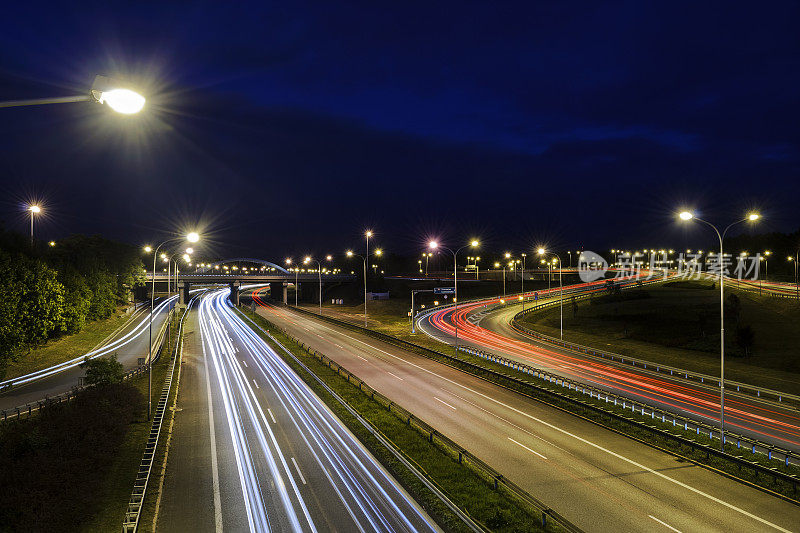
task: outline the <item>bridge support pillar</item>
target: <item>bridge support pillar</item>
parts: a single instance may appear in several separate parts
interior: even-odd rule
[[[274,301],[281,301],[284,305],[288,303],[288,287],[286,283],[282,282],[270,282],[270,298]]]
[[[239,306],[240,301],[239,296],[239,289],[241,284],[238,280],[230,283],[230,294],[229,298],[231,302],[234,306]]]
[[[179,290],[179,303],[187,306],[191,297],[190,294],[191,284],[186,281],[181,281],[178,286]]]

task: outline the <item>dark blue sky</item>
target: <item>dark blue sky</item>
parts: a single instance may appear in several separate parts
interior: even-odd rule
[[[160,233],[201,222],[211,234],[214,253],[278,258],[291,253],[338,251],[358,243],[364,227],[374,227],[388,249],[413,252],[432,234],[453,243],[477,234],[490,249],[520,249],[542,241],[560,247],[673,246],[711,237],[698,227],[688,232],[674,224],[673,211],[684,204],[701,209],[706,218],[723,223],[753,206],[764,212],[763,230],[796,230],[800,224],[799,146],[800,10],[795,2],[632,2],[408,2],[390,9],[385,3],[228,2],[42,3],[6,7],[0,31],[0,100],[84,93],[97,73],[126,78],[139,85],[149,99],[145,114],[124,118],[87,103],[0,111],[0,177],[2,218],[8,226],[25,230],[21,202],[38,197],[48,208],[40,236],[50,239],[72,232],[99,233],[136,243],[155,240]]]

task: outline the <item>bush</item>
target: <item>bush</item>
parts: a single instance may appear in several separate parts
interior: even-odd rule
[[[86,369],[86,373],[84,383],[90,386],[105,386],[122,382],[124,375],[124,368],[122,364],[118,362],[116,353],[109,358],[102,358],[92,359],[86,358],[80,367]]]
[[[29,419],[5,422],[0,428],[0,483],[4,494],[0,501],[0,531],[12,531],[77,530],[95,512],[103,481],[108,472],[111,460],[119,448],[127,432],[130,423],[142,417],[144,412],[144,397],[133,385],[125,383],[87,389],[70,402],[43,408],[39,415]]]

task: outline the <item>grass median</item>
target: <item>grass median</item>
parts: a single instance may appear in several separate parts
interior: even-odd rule
[[[249,318],[269,331],[285,347],[350,406],[392,442],[456,504],[478,522],[495,531],[541,531],[541,518],[502,491],[497,490],[484,479],[450,455],[380,403],[363,393],[358,387],[306,352],[294,341],[262,317],[249,311],[241,311]],[[466,531],[464,524],[403,464],[343,406],[302,367],[289,357],[264,334],[256,329],[265,341],[271,344],[284,359],[370,451],[446,531]],[[558,529],[549,525],[547,530]]]

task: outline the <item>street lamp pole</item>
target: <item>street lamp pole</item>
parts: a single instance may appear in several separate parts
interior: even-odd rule
[[[522,268],[521,285],[522,305],[522,309],[524,313],[525,307],[524,283],[525,267],[525,263],[526,255],[527,254],[523,253],[521,254],[522,260]]]
[[[31,205],[27,208],[30,214],[30,235],[31,247],[33,247],[35,243],[34,240],[34,217],[41,212],[41,207],[37,205]]]
[[[163,245],[183,239],[184,237],[169,239],[159,244],[153,252],[153,264],[151,296],[151,303],[149,321],[148,327],[149,331],[148,356],[148,420],[151,418],[152,408],[152,327],[154,307],[155,282],[156,270],[156,263],[158,256],[158,251]],[[198,242],[199,236],[196,232],[191,232],[185,238],[190,242]]]
[[[560,339],[563,340],[563,283],[562,278],[563,264],[559,255],[554,253],[548,253],[558,261],[559,271],[559,293],[560,315]],[[539,248],[538,251],[539,255],[546,256],[548,252],[543,248]],[[549,272],[550,263],[548,260],[548,270]]]
[[[469,245],[462,246],[455,251],[443,246],[441,246],[435,241],[431,241],[429,244],[429,248],[434,249],[441,248],[451,253],[454,259],[454,304],[455,302],[453,317],[453,322],[455,326],[455,345],[456,353],[458,350],[458,323],[457,319],[458,307],[457,271],[457,254],[462,250],[468,247],[476,248],[480,243],[476,240],[472,240]]]
[[[723,241],[728,230],[735,225],[747,221],[753,222],[759,219],[760,215],[753,213],[742,219],[734,222],[730,224],[720,233],[716,226],[707,221],[694,216],[691,212],[685,211],[679,214],[681,220],[687,221],[693,219],[703,223],[712,228],[715,232],[719,241],[719,255],[718,259],[720,294],[720,403],[720,416],[721,448],[724,452],[725,435],[724,434],[724,394],[725,390],[724,363],[724,348],[725,344],[724,329],[724,268],[723,270],[724,259]]]

